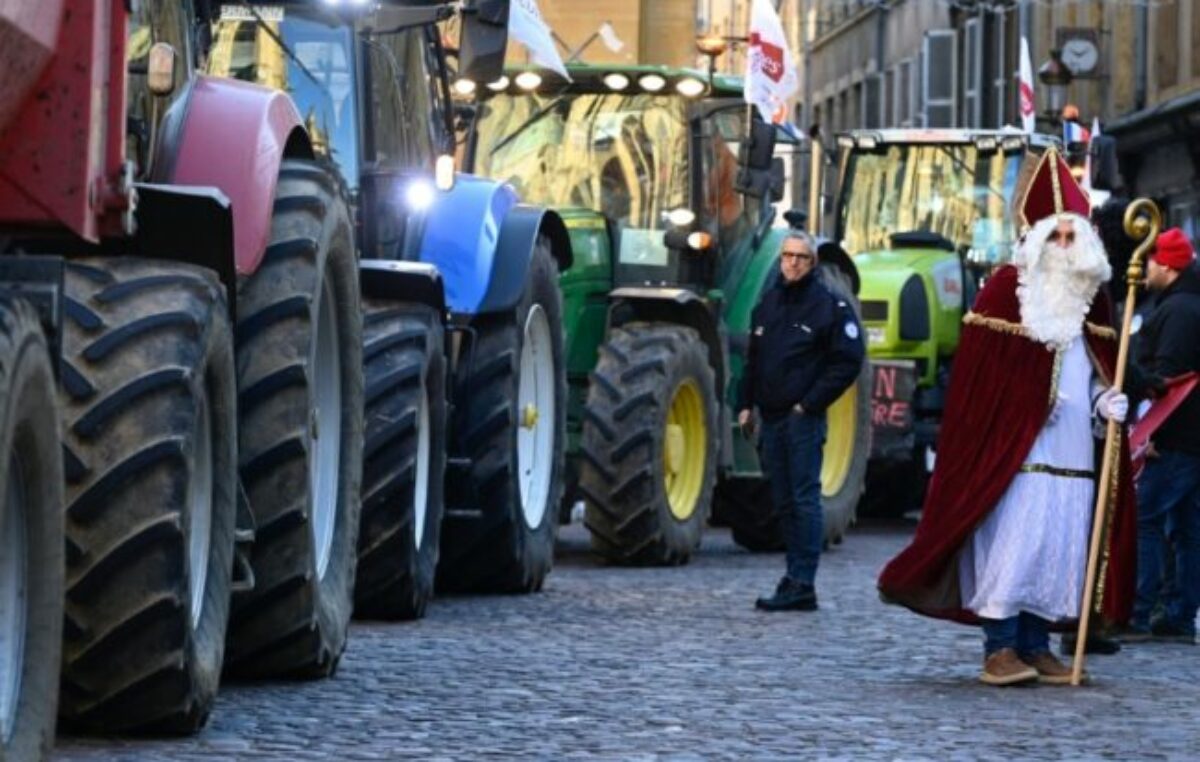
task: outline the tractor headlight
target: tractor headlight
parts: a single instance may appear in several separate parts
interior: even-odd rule
[[[500,92],[506,89],[510,82],[508,77],[502,75],[500,78],[486,85],[488,89],[494,92]]]
[[[663,77],[656,74],[646,74],[638,79],[638,83],[642,90],[653,93],[661,91],[666,86],[666,81]]]
[[[604,84],[611,90],[616,91],[622,91],[628,87],[630,80],[626,75],[614,72],[606,75],[603,79]]]
[[[682,95],[689,98],[697,97],[704,93],[706,89],[705,83],[698,79],[692,77],[688,77],[680,80],[676,84],[676,90]]]
[[[436,195],[436,187],[425,178],[411,180],[405,190],[405,200],[410,211],[423,212],[427,210],[433,205]]]
[[[667,220],[674,226],[679,227],[689,226],[695,221],[696,215],[692,210],[685,207],[681,207],[672,210],[666,213]]]
[[[515,81],[516,85],[523,90],[528,91],[536,90],[542,84],[542,77],[537,73],[530,71],[520,73],[516,76]]]
[[[466,97],[472,95],[476,91],[477,85],[472,79],[460,78],[454,82],[453,87],[456,94]]]

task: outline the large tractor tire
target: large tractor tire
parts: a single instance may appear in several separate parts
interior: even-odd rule
[[[363,499],[354,612],[360,618],[413,620],[421,617],[433,593],[444,505],[444,478],[446,458],[446,369],[441,315],[434,309],[417,304],[371,299],[364,302],[365,440],[362,494]]]
[[[476,336],[473,347],[458,361],[466,366],[457,383],[454,430],[458,438],[456,449],[470,459],[469,478],[454,490],[456,498],[445,517],[438,580],[439,590],[525,593],[540,590],[552,564],[563,486],[566,412],[566,384],[561,295],[557,284],[558,272],[548,239],[539,238],[528,272],[525,288],[516,309],[506,314],[483,317],[472,324]]]
[[[344,650],[352,609],[360,506],[363,436],[362,329],[356,256],[348,213],[327,174],[310,162],[284,161],[276,192],[270,239],[262,265],[239,289],[237,338],[240,473],[257,531],[250,560],[256,584],[251,592],[236,597],[230,629],[227,670],[235,676],[315,678],[332,675]]]
[[[76,262],[67,266],[62,368],[64,457],[67,491],[67,585],[60,714],[66,728],[103,733],[130,731],[191,733],[203,726],[216,699],[229,614],[237,501],[235,380],[231,329],[221,284],[209,270],[170,262],[119,258]]]
[[[59,439],[59,409],[49,353],[35,310],[23,301],[0,297],[0,489],[5,490],[0,497],[0,762],[19,762],[48,759],[54,739],[63,615],[64,554],[62,452]]]
[[[839,544],[856,517],[856,509],[863,492],[871,445],[870,396],[871,373],[869,363],[864,360],[858,380],[827,410],[827,434],[823,454],[821,483],[825,544]],[[723,522],[730,526],[734,541],[746,549],[756,552],[775,552],[784,548],[780,519],[766,479],[727,479],[719,484],[716,493],[717,509]],[[833,292],[853,305],[856,315],[860,315],[859,303],[853,292],[848,275],[834,266],[822,266],[820,273],[826,284]]]
[[[632,323],[613,330],[602,349],[587,397],[582,442],[583,462],[580,485],[586,503],[585,522],[590,531],[593,550],[610,563],[629,565],[665,565],[686,563],[698,545],[709,513],[716,470],[718,421],[714,373],[708,361],[708,350],[695,329],[668,324]]]

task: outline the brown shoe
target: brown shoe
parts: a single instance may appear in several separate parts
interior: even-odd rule
[[[1038,671],[1020,659],[1015,650],[1010,648],[1006,648],[995,652],[985,659],[983,671],[980,676],[980,680],[985,684],[997,686],[1007,686],[1036,681],[1039,676]]]
[[[1043,684],[1062,685],[1070,684],[1072,669],[1054,656],[1048,650],[1035,655],[1026,657],[1025,661],[1036,670],[1038,682]],[[1089,678],[1085,670],[1080,678],[1083,683]]]

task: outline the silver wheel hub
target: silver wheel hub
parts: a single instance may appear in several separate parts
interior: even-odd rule
[[[24,486],[22,482],[20,464],[15,455],[9,454],[8,480],[3,497],[4,503],[0,508],[0,742],[8,740],[13,734],[20,700],[24,661],[24,650],[28,611],[27,591],[28,573],[28,547]]]
[[[316,319],[316,339],[309,367],[314,388],[312,397],[315,407],[312,413],[309,432],[311,512],[310,523],[313,535],[317,575],[323,580],[332,549],[338,504],[342,418],[340,343],[332,284],[326,277],[319,298]]]
[[[213,502],[213,445],[211,419],[207,395],[201,395],[197,409],[197,421],[193,457],[193,471],[189,484],[188,507],[188,584],[191,626],[194,630],[199,624],[204,602],[211,542]]]
[[[413,538],[415,549],[420,550],[426,529],[427,519],[431,447],[429,390],[423,382],[422,385],[417,420],[417,444],[414,495],[413,500],[414,522]]]
[[[518,412],[517,460],[519,487],[523,516],[528,527],[533,530],[540,526],[548,510],[549,494],[554,462],[556,406],[557,405],[553,349],[549,320],[541,305],[535,304],[529,311],[523,329],[517,393]]]

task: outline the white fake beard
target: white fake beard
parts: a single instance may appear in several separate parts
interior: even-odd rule
[[[1017,293],[1020,304],[1021,322],[1035,340],[1058,349],[1063,349],[1082,333],[1084,320],[1101,285],[1111,279],[1111,269],[1103,245],[1089,222],[1078,215],[1069,214],[1051,217],[1038,222],[1019,245],[1015,261],[1019,268]],[[1063,217],[1071,221],[1075,229],[1075,243],[1069,247],[1062,247],[1047,240]]]

